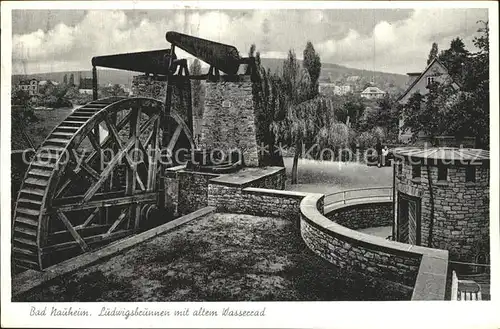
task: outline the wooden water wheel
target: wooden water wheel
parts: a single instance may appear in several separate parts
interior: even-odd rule
[[[17,270],[32,269],[41,270],[53,264],[113,241],[138,232],[152,207],[158,203],[161,169],[165,162],[160,161],[160,153],[172,153],[182,144],[194,148],[193,140],[189,129],[177,113],[173,109],[165,119],[164,103],[148,98],[119,98],[115,97],[94,101],[78,108],[53,130],[38,150],[29,166],[18,196],[13,219],[12,240],[12,253],[13,265]],[[166,126],[173,133],[165,138],[163,130]]]

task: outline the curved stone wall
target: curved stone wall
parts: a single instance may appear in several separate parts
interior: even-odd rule
[[[372,227],[391,226],[393,218],[393,206],[392,201],[381,201],[379,202],[373,201],[369,203],[358,203],[346,205],[341,205],[325,213],[325,217],[336,223],[353,230],[362,229]]]
[[[315,194],[305,196],[300,205],[301,217],[300,227],[302,236],[307,246],[314,252],[328,261],[340,267],[409,286],[414,288],[413,299],[444,299],[448,256],[448,252],[444,250],[433,249],[390,241],[358,232],[340,225],[330,220],[322,214],[323,196]],[[343,211],[340,206],[337,211]],[[433,284],[427,284],[432,280]]]

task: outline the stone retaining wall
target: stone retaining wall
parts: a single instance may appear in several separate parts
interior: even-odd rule
[[[418,287],[418,293],[413,292],[417,300],[419,296],[430,296],[434,299],[444,299],[444,289],[446,278],[448,255],[447,251],[416,246],[390,241],[377,237],[365,234],[349,229],[331,221],[322,214],[323,204],[323,195],[308,194],[302,201],[300,206],[301,212],[301,234],[306,244],[314,252],[331,263],[343,268],[412,287]],[[423,258],[427,261],[422,263]]]
[[[246,214],[260,216],[271,216],[285,218],[293,222],[298,226],[300,218],[300,203],[306,194],[304,193],[289,191],[282,191],[260,188],[245,188],[225,186],[223,185],[209,184],[209,205],[216,208],[218,212],[224,212]]]
[[[182,170],[177,172],[178,184],[178,202],[177,209],[179,214],[184,215],[207,206],[208,202],[208,188],[210,179],[220,176],[215,174],[187,171]]]
[[[331,211],[325,215],[327,218],[347,228],[355,230],[373,227],[388,226],[392,225],[393,212],[393,208],[392,202],[373,202],[371,203],[348,205]]]

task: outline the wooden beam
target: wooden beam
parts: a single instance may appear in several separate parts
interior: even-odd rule
[[[99,234],[104,234],[108,230],[111,225],[91,225],[87,227],[79,228],[75,225],[75,229],[84,241],[86,237],[93,236]],[[57,244],[70,241],[74,241],[69,231],[63,230],[64,231],[59,231],[49,234],[48,239],[47,245]]]
[[[83,195],[76,195],[62,198],[54,199],[50,208],[57,208],[58,206],[75,203],[73,204],[79,204],[79,202],[83,197],[85,195],[81,194]],[[124,191],[122,190],[120,191],[116,191],[101,193],[97,193],[93,196],[98,200],[110,199],[114,198],[123,197],[124,195]]]
[[[96,181],[99,180],[100,176],[89,164],[84,161],[80,164],[81,169],[82,169],[90,176]]]
[[[126,236],[134,233],[134,230],[123,230],[119,231],[109,234],[105,233],[85,238],[84,240],[87,245],[91,245],[96,243],[103,242],[111,240],[116,240]],[[78,247],[78,243],[73,241],[67,242],[54,245],[51,245],[41,248],[41,253],[39,254],[45,255],[50,254],[54,252],[61,251]]]
[[[56,213],[57,217],[61,220],[71,234],[82,250],[82,251],[86,252],[89,248],[87,244],[86,243],[76,231],[68,219],[61,211],[57,211]]]
[[[62,193],[63,193],[70,184],[72,180],[73,175],[77,175],[81,169],[79,167],[78,169],[74,169],[72,174],[65,182],[60,185],[60,187],[55,194],[57,199]],[[122,119],[121,119],[117,126],[118,131],[120,131],[126,124],[131,114],[131,112],[130,112]],[[100,151],[94,150],[88,157],[85,161],[85,162],[89,163],[94,160],[94,158],[98,155],[100,155]],[[110,146],[112,139],[108,135],[104,140],[102,144],[102,149],[103,149]]]
[[[183,129],[183,127],[179,125],[174,132],[174,133],[171,139],[170,140],[167,148],[168,154],[171,154]]]
[[[67,212],[78,211],[86,209],[90,209],[98,207],[108,207],[124,205],[132,203],[141,203],[156,200],[156,192],[149,192],[127,196],[122,196],[110,199],[96,200],[89,201],[85,203],[78,202],[65,204],[54,206],[44,211],[45,214],[50,214],[59,211]]]
[[[122,223],[125,218],[128,218],[129,209],[125,209],[127,210],[122,211],[119,217],[118,218],[112,225],[109,229],[106,234],[110,234]]]
[[[89,132],[87,136],[94,149],[95,150],[100,152],[101,150],[101,146],[98,138],[94,133],[90,132]]]
[[[87,227],[97,215],[99,213],[100,209],[98,206],[87,218],[84,223],[80,225],[75,227],[76,230]]]
[[[156,185],[157,173],[157,168],[159,160],[159,145],[161,142],[160,124],[160,120],[157,120],[155,125],[151,133],[153,154],[148,154],[149,159],[148,160],[148,174],[147,191],[153,191]]]
[[[124,149],[123,145],[118,134],[118,132],[115,126],[111,121],[108,116],[107,117],[106,115],[105,120],[110,132],[110,135],[112,135],[119,149],[122,150]],[[134,162],[130,157],[128,153],[128,148],[127,151],[124,155],[125,161],[130,169],[131,170],[133,171],[134,163]],[[137,182],[143,191],[144,189],[145,191],[145,187],[140,176],[135,171],[136,175]],[[135,147],[135,144],[137,137],[133,137],[128,141],[133,141]]]
[[[99,180],[92,185],[87,191],[82,201],[81,200],[82,204],[89,201],[92,197],[99,189],[109,176],[111,172],[112,172],[116,165],[122,158],[126,156],[130,148],[135,144],[135,140],[131,139],[125,147],[121,148],[117,155],[112,159],[108,165],[103,171],[100,176]]]
[[[126,188],[125,195],[134,195],[136,187],[136,176],[140,177],[137,170],[137,161],[138,161],[136,152],[140,149],[140,141],[137,135],[138,133],[140,122],[141,108],[137,107],[132,110],[134,114],[132,116],[130,122],[130,128],[129,130],[130,138],[135,139],[135,143],[134,152],[132,156],[132,162],[126,172]],[[135,210],[137,206],[135,203],[131,203],[128,208],[127,213],[128,222],[127,224],[127,228],[130,228],[132,224],[131,222],[132,218],[135,218]],[[108,234],[112,232],[111,228],[108,232]]]

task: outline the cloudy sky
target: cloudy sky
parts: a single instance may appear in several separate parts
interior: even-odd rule
[[[132,10],[107,11],[69,10],[16,10],[12,11],[13,37],[13,73],[20,74],[89,69],[92,56],[167,48],[165,33],[170,30],[181,32],[236,46],[242,55],[246,54],[251,44],[255,43],[263,57],[284,57],[289,49],[294,49],[300,58],[307,41],[312,41],[323,62],[335,63],[357,68],[398,73],[418,71],[424,67],[432,42],[437,42],[440,50],[448,48],[451,39],[458,36],[463,39],[469,49],[473,49],[472,40],[478,28],[477,20],[487,20],[487,9],[363,9],[299,10]]]

